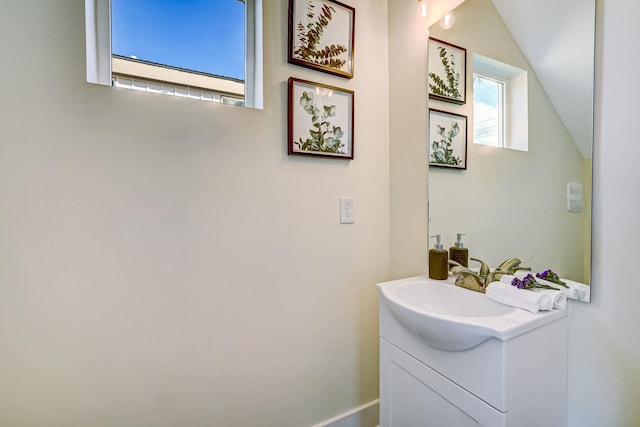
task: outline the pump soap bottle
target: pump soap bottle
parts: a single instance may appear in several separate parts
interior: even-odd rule
[[[454,246],[449,248],[449,259],[458,263],[465,267],[468,267],[469,261],[469,253],[468,248],[464,248],[462,240],[463,233],[457,233],[457,240],[454,245]]]
[[[430,236],[436,239],[436,243],[433,249],[429,249],[429,278],[439,280],[444,280],[448,278],[448,252],[443,249],[443,245],[441,243],[441,235]]]

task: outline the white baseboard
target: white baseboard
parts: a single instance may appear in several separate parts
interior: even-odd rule
[[[379,398],[368,403],[327,420],[313,426],[314,427],[377,427],[379,423]]]

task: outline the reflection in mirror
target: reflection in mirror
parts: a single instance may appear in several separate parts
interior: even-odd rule
[[[214,2],[167,2],[160,4],[152,0],[85,0],[87,51],[87,81],[94,83],[211,102],[262,108],[262,61],[261,0],[221,0]]]
[[[551,269],[564,278],[589,285],[591,266],[591,154],[593,128],[593,92],[595,5],[593,0],[571,0],[567,2],[483,0],[466,0],[455,9],[455,24],[447,31],[437,23],[430,27],[430,36],[467,49],[466,86],[473,89],[474,55],[523,70],[527,76],[528,113],[524,114],[528,130],[525,135],[527,150],[503,148],[474,142],[473,95],[468,96],[466,104],[460,105],[429,99],[429,107],[468,117],[467,170],[431,167],[429,171],[429,234],[442,234],[445,247],[453,246],[456,233],[465,233],[465,244],[471,256],[484,260],[494,268],[509,257],[516,257],[535,272]],[[526,124],[516,125],[510,112],[505,119],[505,138]],[[582,299],[588,301],[591,293],[587,291]]]

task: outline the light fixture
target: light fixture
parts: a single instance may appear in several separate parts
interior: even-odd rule
[[[446,30],[450,29],[453,25],[455,21],[455,16],[453,12],[454,11],[452,11],[442,16],[442,17],[439,22],[439,24],[442,29]]]
[[[422,18],[426,18],[427,14],[427,1],[425,0],[418,0],[419,5],[418,6],[418,17]]]

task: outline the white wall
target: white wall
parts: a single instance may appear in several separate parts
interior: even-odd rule
[[[427,274],[426,242],[427,230],[427,170],[424,165],[427,155],[426,134],[427,100],[426,81],[426,52],[427,40],[426,25],[416,17],[416,2],[398,1],[389,1],[389,87],[390,109],[389,113],[390,133],[391,205],[391,265],[393,278],[398,278]]]
[[[313,424],[377,398],[378,373],[377,298],[374,284],[389,277],[389,218],[387,1],[351,0],[357,11],[355,77],[350,81],[286,64],[287,1],[265,1],[265,110],[256,111],[85,84],[84,0],[0,1],[2,60],[0,95],[0,426],[297,426]],[[286,154],[286,80],[291,75],[355,90],[355,157],[353,161],[291,157]],[[340,226],[338,200],[341,195],[355,196],[356,224]]]
[[[637,18],[640,13],[640,4],[630,0],[598,0],[597,28],[596,105],[596,128],[594,158],[594,211],[593,216],[594,238],[594,259],[592,304],[572,304],[571,327],[569,350],[569,415],[571,427],[640,426],[640,337],[638,333],[640,289],[635,267],[638,262],[640,234],[640,193],[637,188],[640,178],[640,146],[637,141],[640,130],[637,101],[640,97],[640,89],[635,83],[640,72],[640,60],[633,44],[640,36]]]

